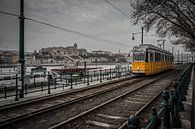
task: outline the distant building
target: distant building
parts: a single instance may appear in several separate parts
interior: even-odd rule
[[[88,55],[88,53],[86,49],[82,48],[80,49],[79,50],[79,55],[83,57],[87,57]]]
[[[51,57],[55,58],[55,57],[59,58],[60,57],[64,57],[65,55],[72,56],[79,56],[79,52],[80,54],[78,47],[76,43],[75,42],[73,46],[61,47],[54,47],[42,48],[39,53],[40,54],[41,54],[44,59],[44,57],[46,58],[50,58],[48,57],[52,58]]]
[[[19,58],[18,52],[14,51],[0,51],[0,64],[16,64],[18,62]]]
[[[91,52],[93,53],[92,54],[107,55],[111,56],[112,54],[112,53],[108,51],[96,50]]]

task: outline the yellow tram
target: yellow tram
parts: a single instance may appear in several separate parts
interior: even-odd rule
[[[168,51],[165,50],[150,44],[144,44],[142,45],[141,45],[133,47],[133,54],[132,71],[133,75],[150,75],[158,73],[166,70],[174,68],[173,67],[173,54]]]

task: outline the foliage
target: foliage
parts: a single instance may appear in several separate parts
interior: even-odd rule
[[[190,47],[188,46],[194,47],[194,51],[195,49],[195,1],[193,0],[135,0],[132,4],[133,9],[134,9],[132,17],[135,19],[134,24],[138,24],[140,22],[138,21],[143,21],[144,27],[148,32],[152,27],[156,27],[156,33],[161,37],[169,36],[173,36],[177,38],[178,39],[175,43],[177,44],[182,43],[186,45],[186,47]]]

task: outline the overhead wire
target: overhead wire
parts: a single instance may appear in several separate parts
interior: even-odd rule
[[[118,11],[126,17],[131,20],[131,18],[125,13],[120,9],[113,4],[108,0],[104,0],[115,9]]]
[[[39,23],[45,25],[56,28],[57,29],[59,29],[70,33],[82,36],[88,38],[99,41],[101,41],[114,44],[118,45],[122,45],[126,46],[128,45],[119,42],[113,41],[106,39],[102,38],[92,35],[84,33],[83,33],[76,31],[61,27],[54,25],[48,23],[33,19],[29,18],[25,18],[28,20]]]
[[[0,13],[5,14],[12,16],[18,17],[18,15],[16,14],[11,13],[3,11],[0,10]]]
[[[31,21],[41,24],[54,28],[65,31],[66,32],[67,32],[81,36],[92,39],[98,41],[105,42],[118,45],[128,46],[129,45],[125,44],[119,42],[113,41],[106,39],[102,38],[92,35],[76,31],[72,30],[62,27],[60,27],[56,25],[51,24],[38,20],[26,17],[25,18],[25,19]],[[18,17],[18,15],[11,13],[3,11],[0,10],[0,13],[5,14],[12,16]]]

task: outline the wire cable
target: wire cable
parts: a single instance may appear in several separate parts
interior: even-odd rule
[[[61,27],[47,23],[37,20],[29,18],[25,18],[28,20],[39,23],[45,25],[55,28],[61,30],[74,34],[88,38],[98,41],[105,42],[118,45],[128,46],[128,45],[118,42],[109,40],[107,39],[102,38],[92,35],[83,33],[76,31]]]
[[[118,11],[126,17],[131,20],[131,18],[125,13],[120,9],[113,4],[108,0],[104,0],[115,9]]]
[[[97,41],[106,42],[112,44],[127,46],[129,45],[125,44],[119,42],[113,41],[106,39],[95,36],[88,34],[83,33],[76,31],[61,27],[57,26],[58,25],[53,25],[42,21],[26,17],[25,18],[25,19],[31,21],[41,24],[54,28],[65,31],[66,32],[67,32],[78,35],[84,37],[92,39]],[[9,15],[13,16],[18,17],[18,15],[10,13],[4,11],[0,11],[0,13]]]
[[[18,17],[18,15],[11,13],[3,11],[0,10],[0,13],[12,16]]]

